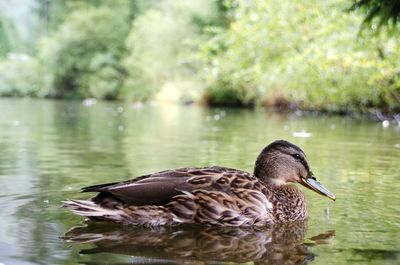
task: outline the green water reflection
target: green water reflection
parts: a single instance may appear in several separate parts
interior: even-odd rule
[[[394,123],[386,129],[376,122],[339,117],[320,117],[276,114],[260,110],[208,109],[195,106],[165,106],[112,103],[98,103],[88,107],[78,102],[0,99],[0,264],[104,264],[143,263],[147,252],[133,247],[139,242],[128,239],[132,236],[136,238],[150,232],[133,229],[121,234],[121,228],[105,228],[101,233],[114,235],[118,240],[111,241],[118,251],[113,251],[103,245],[105,241],[81,244],[65,243],[59,238],[73,226],[82,225],[82,219],[58,207],[64,198],[83,198],[88,195],[77,193],[80,187],[98,183],[122,180],[129,177],[175,167],[219,165],[250,170],[259,151],[268,143],[276,139],[286,139],[299,145],[305,150],[315,174],[339,199],[334,203],[314,193],[306,191],[310,206],[310,215],[307,232],[300,241],[289,235],[270,237],[277,234],[276,230],[256,231],[205,231],[199,228],[174,231],[151,231],[160,241],[152,247],[160,251],[154,262],[210,260],[239,262],[250,261],[267,264],[276,262],[269,253],[285,253],[281,264],[351,264],[398,264],[400,259],[400,130]],[[207,244],[208,240],[204,233],[224,245],[220,258],[217,254],[202,255],[217,249],[215,245]],[[231,235],[236,241],[235,247],[247,241],[248,256],[237,257],[238,250],[226,242],[232,243]],[[278,244],[281,239],[292,240],[293,248],[285,248]],[[182,245],[181,238],[187,243],[181,256],[175,250]],[[79,254],[82,250],[95,248],[102,250],[89,254]],[[193,248],[192,255],[187,255],[187,248]],[[84,231],[91,234],[94,230]]]

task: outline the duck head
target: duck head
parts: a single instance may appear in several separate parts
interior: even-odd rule
[[[281,186],[292,182],[296,182],[316,192],[333,200],[337,200],[334,194],[333,194],[317,181],[309,167],[305,153],[297,146],[287,141],[281,140],[273,142],[264,148],[258,157],[255,164],[254,175],[265,182],[275,186]]]

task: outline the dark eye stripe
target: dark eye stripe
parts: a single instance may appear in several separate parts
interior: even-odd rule
[[[292,156],[296,159],[302,161],[303,160],[301,156],[298,154],[293,154]]]
[[[301,163],[306,169],[307,171],[311,170],[309,168],[309,166],[306,160],[299,154],[298,153],[292,154],[288,151],[286,150],[280,149],[281,152],[284,153],[293,157]]]
[[[307,163],[303,158],[301,155],[297,154],[293,154],[292,156],[301,163],[302,163],[304,167],[305,167],[307,171],[309,171],[309,167]]]

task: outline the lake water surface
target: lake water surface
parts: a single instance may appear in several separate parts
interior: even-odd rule
[[[80,102],[0,99],[0,264],[151,264],[243,262],[252,262],[260,264],[400,264],[400,128],[393,122],[385,129],[380,122],[342,117],[321,117],[309,115],[282,115],[261,110],[209,109],[196,106],[174,106],[140,105],[100,102],[91,106],[85,106]],[[264,146],[276,139],[286,139],[300,146],[306,153],[316,177],[338,197],[335,203],[313,192],[305,191],[310,206],[308,222],[262,229],[225,229],[198,227],[182,227],[153,229],[131,228],[108,225],[85,225],[81,218],[58,207],[65,198],[86,198],[90,195],[77,192],[81,187],[106,182],[112,182],[161,170],[181,167],[219,165],[252,171],[255,158]],[[64,240],[59,239],[68,231]]]

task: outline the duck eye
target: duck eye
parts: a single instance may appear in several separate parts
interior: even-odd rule
[[[302,159],[302,157],[298,154],[294,154],[293,157],[297,160],[301,161]]]

